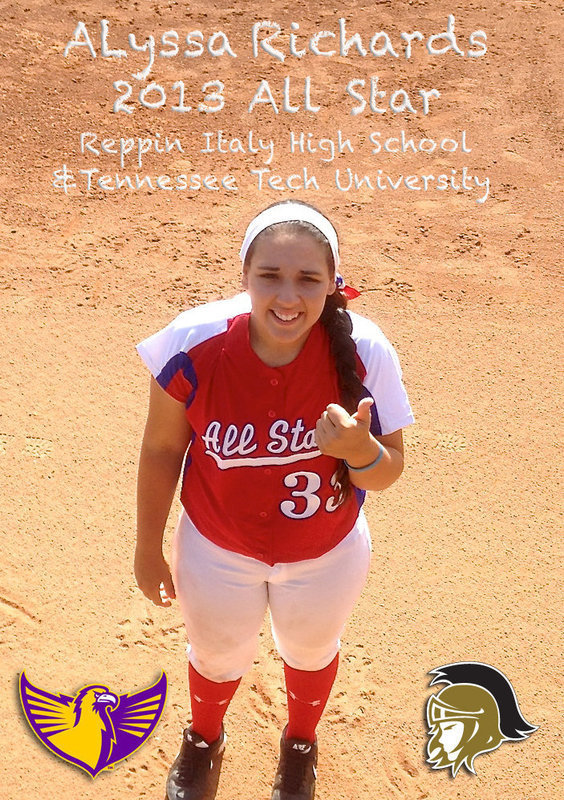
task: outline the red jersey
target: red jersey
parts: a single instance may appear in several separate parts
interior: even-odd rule
[[[339,461],[318,451],[315,439],[315,424],[330,402],[339,402],[338,382],[327,334],[319,322],[314,325],[301,351],[290,364],[270,368],[253,352],[249,337],[250,298],[245,293],[230,299],[207,304],[180,314],[169,326],[140,343],[136,348],[162,388],[184,405],[193,436],[185,461],[180,502],[201,534],[220,546],[271,564],[316,558],[336,546],[353,527],[366,493],[356,489],[347,501],[339,505],[335,475]],[[414,422],[394,350],[377,326],[358,315],[351,314],[359,374],[365,386],[365,396],[373,397],[371,432],[375,435],[390,433]]]

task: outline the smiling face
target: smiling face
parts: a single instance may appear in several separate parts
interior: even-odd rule
[[[335,291],[334,275],[330,273],[326,247],[309,233],[286,227],[268,231],[257,237],[250,259],[243,269],[243,286],[251,297],[250,339],[252,348],[263,361],[271,366],[281,366],[293,360],[301,350],[312,327],[322,314],[327,295]]]

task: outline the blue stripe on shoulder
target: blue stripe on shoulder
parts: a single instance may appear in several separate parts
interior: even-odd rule
[[[178,372],[182,371],[184,378],[191,384],[192,390],[185,401],[186,409],[190,406],[194,399],[198,384],[197,379],[192,360],[186,352],[180,352],[171,358],[165,365],[159,374],[156,379],[160,386],[166,390],[171,381]]]

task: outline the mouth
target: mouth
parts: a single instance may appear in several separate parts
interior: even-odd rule
[[[272,309],[272,313],[276,319],[278,321],[285,324],[290,324],[296,320],[301,316],[301,312],[296,312],[291,314],[278,311]]]

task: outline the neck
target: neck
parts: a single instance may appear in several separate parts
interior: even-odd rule
[[[261,361],[269,367],[282,367],[292,362],[299,354],[303,348],[311,331],[311,329],[297,341],[289,343],[286,345],[276,342],[270,343],[262,338],[259,338],[254,327],[251,315],[249,327],[249,342],[252,349]]]
[[[263,363],[270,367],[282,367],[292,362],[297,357],[303,346],[303,343],[296,347],[291,349],[282,351],[278,348],[271,350],[261,342],[254,343],[251,336],[251,347],[255,353]]]

